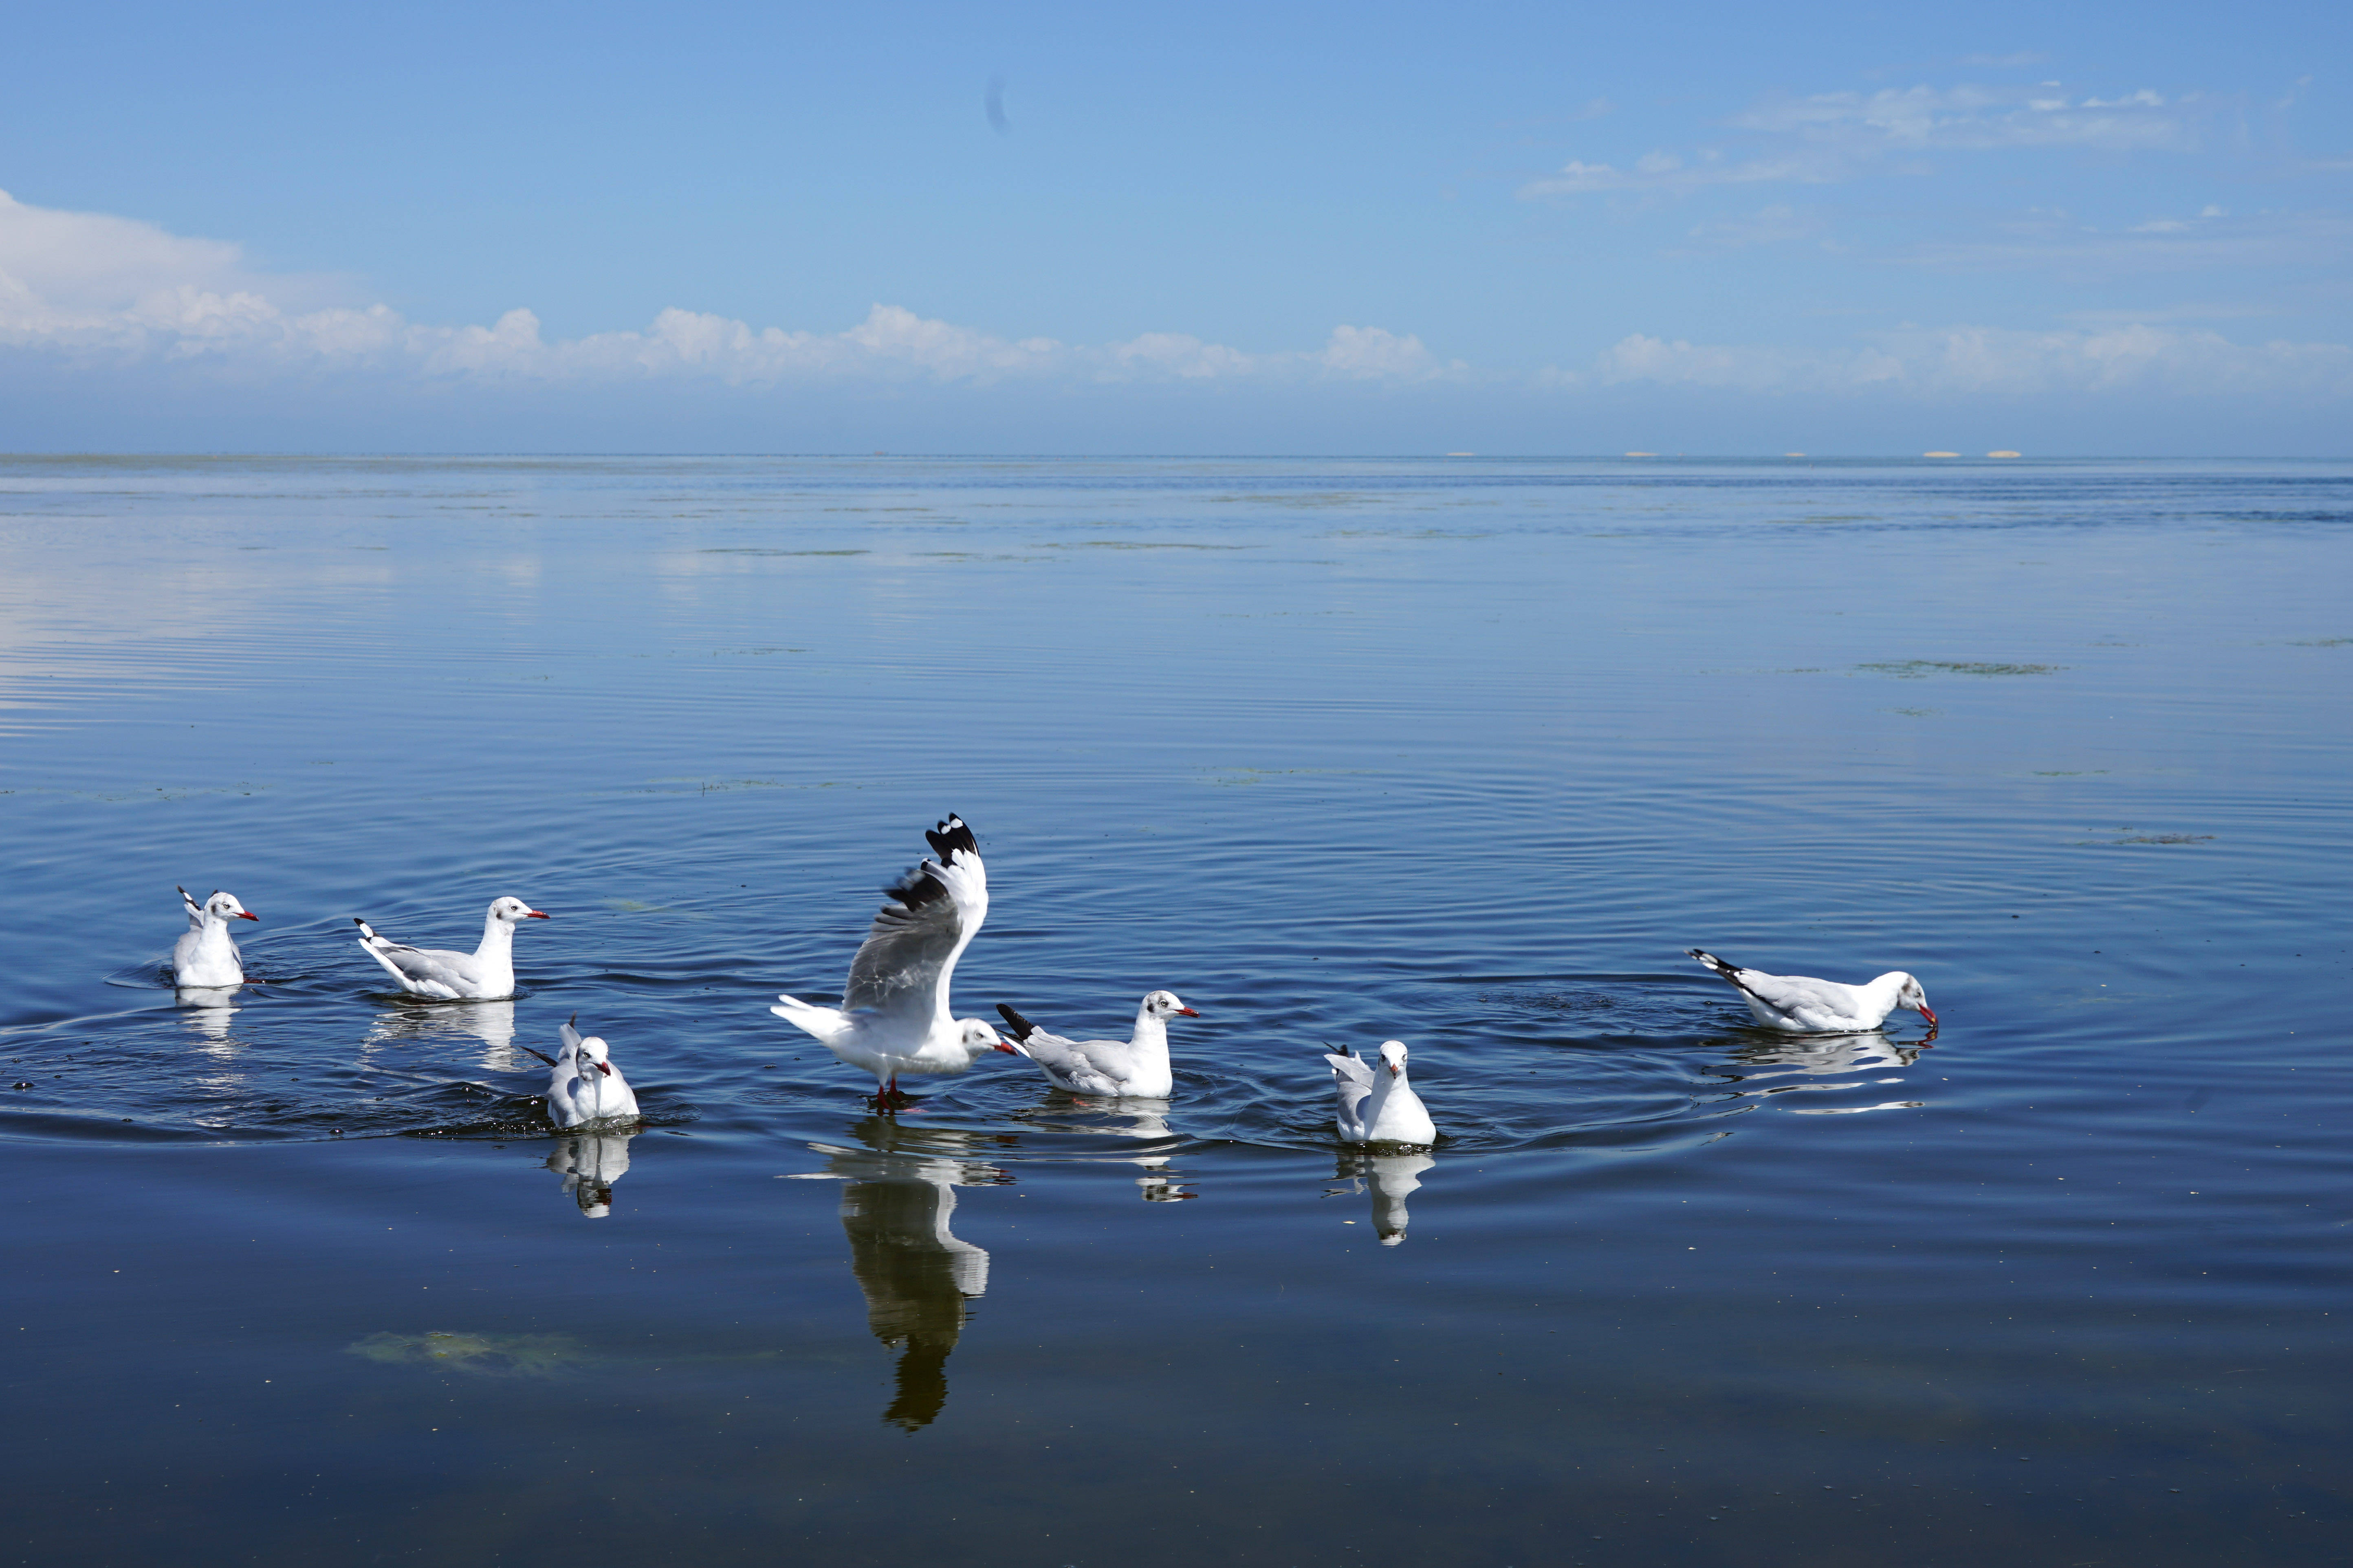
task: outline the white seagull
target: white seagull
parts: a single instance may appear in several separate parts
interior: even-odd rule
[[[952,1017],[949,997],[953,968],[986,918],[987,905],[987,875],[973,834],[958,816],[952,816],[925,836],[938,859],[926,859],[895,884],[852,961],[840,1008],[812,1005],[783,994],[769,1010],[818,1039],[845,1062],[876,1075],[875,1110],[892,1110],[913,1102],[895,1084],[898,1075],[961,1074],[987,1050],[1013,1051],[985,1021]]]
[[[229,934],[229,919],[259,920],[259,916],[246,910],[234,894],[216,890],[200,907],[184,888],[179,888],[191,929],[176,941],[172,960],[175,987],[206,989],[237,987],[244,983],[240,952]]]
[[[582,1037],[576,1030],[576,1014],[559,1029],[563,1047],[554,1058],[533,1050],[552,1066],[547,1099],[550,1118],[560,1129],[633,1121],[640,1115],[637,1099],[619,1069],[610,1065],[607,1044],[597,1037]]]
[[[1917,979],[1904,971],[1890,972],[1859,986],[1807,977],[1773,975],[1726,963],[1697,948],[1687,950],[1688,955],[1739,989],[1757,1022],[1767,1027],[1793,1033],[1860,1033],[1876,1029],[1894,1009],[1905,1006],[1919,1012],[1934,1033],[1938,1022]]]
[[[511,997],[516,991],[512,954],[515,923],[523,919],[551,919],[512,897],[501,897],[489,905],[481,943],[472,954],[406,946],[376,934],[366,921],[354,918],[361,935],[358,944],[409,994],[438,999],[496,1000]]]
[[[1400,1041],[1389,1040],[1378,1047],[1381,1072],[1344,1047],[1324,1058],[1331,1066],[1338,1102],[1336,1127],[1342,1142],[1430,1146],[1435,1142],[1436,1130],[1429,1113],[1409,1082],[1406,1075],[1407,1048]]]
[[[1155,990],[1143,997],[1131,1041],[1073,1041],[1044,1031],[1007,1004],[997,1005],[1013,1032],[1015,1051],[1034,1060],[1053,1086],[1075,1093],[1106,1097],[1167,1098],[1173,1087],[1166,1020],[1172,1016],[1199,1016],[1169,991]]]

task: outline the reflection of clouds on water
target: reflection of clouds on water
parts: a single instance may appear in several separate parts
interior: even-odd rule
[[[1435,1157],[1426,1152],[1375,1156],[1346,1152],[1340,1155],[1335,1179],[1350,1184],[1344,1191],[1355,1193],[1371,1192],[1373,1223],[1380,1243],[1386,1247],[1395,1247],[1404,1241],[1409,1218],[1405,1199],[1420,1187],[1419,1174],[1436,1164]]]
[[[1877,1031],[1859,1034],[1815,1037],[1778,1036],[1763,1040],[1745,1040],[1734,1048],[1728,1065],[1741,1084],[1760,1083],[1764,1086],[1736,1090],[1740,1097],[1840,1092],[1855,1089],[1903,1084],[1902,1077],[1833,1082],[1766,1083],[1774,1079],[1815,1079],[1857,1073],[1906,1069],[1914,1066],[1933,1036],[1915,1042],[1899,1042]],[[1785,1106],[1797,1114],[1853,1114],[1874,1110],[1921,1108],[1922,1100],[1896,1100],[1864,1106]]]
[[[478,1065],[487,1072],[518,1072],[522,1059],[512,1044],[516,1030],[513,1001],[389,1003],[379,1012],[363,1043],[362,1050],[384,1041],[423,1041],[455,1038],[478,1040],[484,1048]]]
[[[870,1118],[853,1130],[870,1147],[857,1150],[813,1142],[809,1147],[827,1157],[827,1169],[809,1177],[844,1180],[839,1214],[850,1247],[852,1271],[866,1302],[870,1330],[885,1347],[899,1351],[894,1397],[882,1418],[911,1433],[936,1418],[947,1400],[945,1364],[965,1324],[966,1302],[987,1292],[989,1254],[950,1232],[957,1185],[1003,1185],[1008,1179],[1001,1170],[980,1160],[960,1157],[978,1139],[947,1130],[908,1130],[882,1118]]]
[[[559,1136],[545,1165],[563,1176],[563,1191],[574,1197],[585,1217],[606,1217],[611,1212],[612,1186],[629,1168],[628,1146],[635,1133],[596,1133]]]

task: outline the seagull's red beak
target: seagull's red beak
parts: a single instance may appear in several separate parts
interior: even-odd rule
[[[256,914],[249,911],[239,911],[237,918],[240,918],[258,921],[259,917]]]
[[[1178,1016],[1196,1017],[1201,1016],[1194,1009],[1187,1005],[1186,1007],[1180,1007],[1177,1011]]]
[[[553,918],[543,912],[535,910],[528,910],[524,918],[543,919],[542,920]]]
[[[596,1062],[596,1066],[600,1074],[607,1076],[610,1076],[612,1070],[607,1062]]]
[[[1400,1067],[1391,1064],[1388,1068],[1393,1077],[1398,1075],[1402,1070]]]
[[[1924,1004],[1916,1009],[1923,1017],[1926,1020],[1932,1030],[1937,1027],[1937,1018],[1934,1011]]]

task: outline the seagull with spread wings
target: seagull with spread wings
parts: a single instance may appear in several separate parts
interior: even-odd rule
[[[782,994],[769,1010],[818,1039],[847,1063],[876,1075],[875,1109],[893,1111],[913,1102],[897,1086],[897,1076],[961,1074],[988,1050],[1014,1052],[982,1019],[955,1019],[949,1002],[953,969],[987,916],[987,875],[971,829],[954,814],[926,837],[937,859],[926,859],[893,886],[851,964],[841,1007],[827,1007]]]

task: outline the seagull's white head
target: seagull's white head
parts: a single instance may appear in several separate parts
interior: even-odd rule
[[[1936,1016],[1927,1004],[1924,989],[1915,978],[1906,973],[1898,972],[1900,985],[1896,1005],[1916,1011],[1926,1020],[1933,1030],[1937,1025]]]
[[[609,1077],[613,1071],[608,1062],[608,1048],[606,1042],[596,1037],[588,1037],[582,1039],[577,1053],[581,1061],[592,1065],[598,1073]]]
[[[1404,1074],[1408,1055],[1407,1048],[1401,1041],[1388,1040],[1381,1045],[1378,1051],[1380,1058],[1393,1077],[1400,1077]]]
[[[488,911],[491,917],[511,925],[523,919],[548,919],[552,917],[534,910],[522,900],[512,897],[502,897],[493,901]]]
[[[976,1057],[991,1050],[1027,1056],[1028,1052],[1003,1039],[993,1026],[979,1019],[959,1020],[960,1042],[970,1056]]]
[[[1176,1016],[1196,1017],[1199,1016],[1195,1010],[1184,1005],[1175,994],[1165,990],[1155,990],[1143,998],[1143,1011],[1155,1018],[1165,1018]]]
[[[236,919],[259,920],[259,916],[246,910],[235,895],[223,891],[215,891],[204,905],[206,913],[224,920]]]

